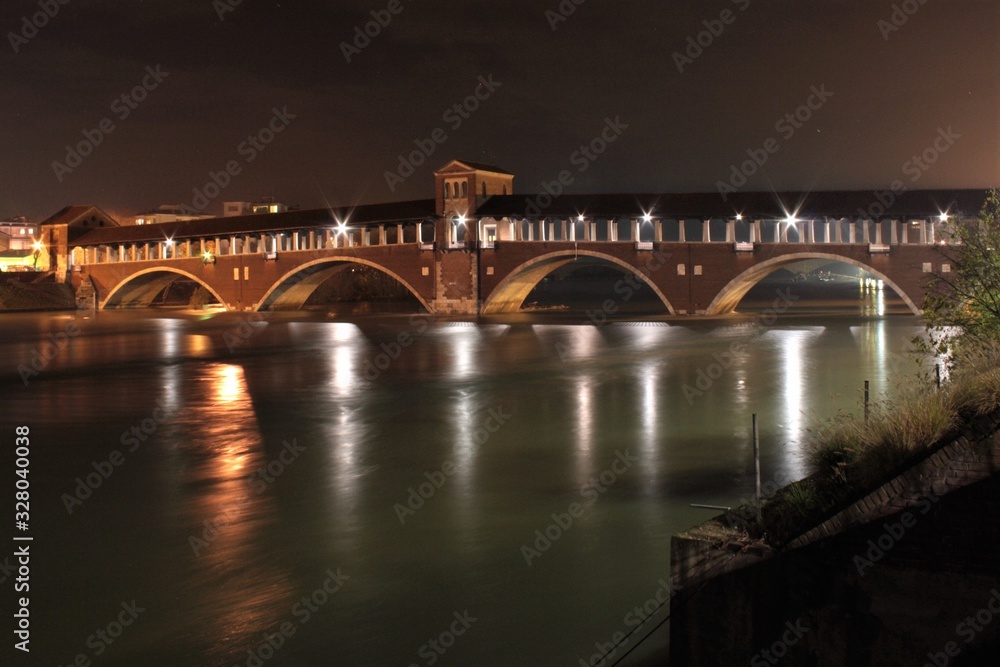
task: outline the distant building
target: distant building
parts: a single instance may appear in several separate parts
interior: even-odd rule
[[[139,225],[158,224],[183,221],[206,219],[216,217],[208,215],[191,215],[184,212],[182,206],[178,205],[161,205],[151,212],[139,214],[134,217],[134,224]]]
[[[273,197],[263,197],[255,202],[225,202],[224,205],[223,217],[235,217],[254,214],[283,213],[289,210],[288,206],[279,202]]]
[[[224,202],[223,217],[237,217],[251,214],[251,203],[247,202]]]
[[[0,250],[33,250],[34,244],[40,235],[40,229],[38,224],[29,221],[22,216],[0,221]]]

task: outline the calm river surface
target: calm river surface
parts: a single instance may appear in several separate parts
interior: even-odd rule
[[[712,516],[690,503],[731,504],[753,493],[751,413],[760,413],[764,479],[803,476],[802,440],[814,420],[856,407],[865,378],[879,395],[917,367],[902,353],[922,325],[913,316],[783,316],[768,327],[749,317],[594,324],[525,315],[474,324],[405,316],[373,316],[346,321],[321,316],[277,314],[247,326],[246,315],[152,312],[0,315],[3,429],[12,444],[15,426],[28,425],[31,433],[31,660],[23,664],[70,664],[82,654],[95,665],[426,665],[575,666],[639,622],[634,610],[655,597],[669,573],[670,536]],[[16,369],[71,331],[60,351],[24,384]],[[662,632],[624,663],[664,643]],[[10,446],[2,454],[5,471],[15,465]],[[665,613],[663,609],[638,634],[645,635]]]

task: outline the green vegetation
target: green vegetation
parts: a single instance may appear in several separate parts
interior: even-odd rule
[[[978,220],[955,219],[949,243],[941,248],[952,271],[936,276],[924,308],[928,336],[915,341],[916,354],[946,360],[947,382],[940,388],[924,373],[904,383],[892,397],[872,403],[867,420],[863,415],[842,413],[815,429],[806,444],[807,460],[812,475],[786,487],[762,505],[762,523],[747,525],[748,533],[779,547],[878,487],[940,445],[952,439],[978,419],[1000,411],[1000,213],[1000,193],[992,191]]]
[[[929,351],[952,358],[954,362],[969,349],[973,355],[978,347],[992,345],[1000,339],[1000,243],[1000,192],[992,190],[978,219],[957,219],[951,225],[951,238],[948,244],[941,246],[942,255],[950,264],[951,271],[935,275],[929,294],[924,304],[924,314],[930,339]]]

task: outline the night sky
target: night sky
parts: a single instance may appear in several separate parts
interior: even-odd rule
[[[987,187],[1000,184],[1000,4],[995,0],[697,0],[456,1],[398,0],[398,14],[387,13],[388,1],[147,0],[143,1],[41,0],[59,9],[36,34],[21,19],[41,12],[37,1],[5,0],[0,7],[3,153],[0,165],[0,215],[42,219],[68,204],[92,203],[123,216],[164,204],[192,203],[194,191],[234,160],[240,171],[205,210],[216,215],[224,200],[251,200],[266,195],[306,208],[431,197],[433,170],[454,158],[494,163],[516,174],[515,191],[531,193],[569,169],[573,192],[655,192],[712,191],[771,137],[777,148],[742,189],[877,189],[902,179],[909,187]],[[385,175],[437,129],[446,139],[414,174],[391,190]],[[609,118],[627,126],[599,157],[581,160],[578,150],[599,136]],[[392,19],[366,47],[343,53],[376,10]],[[52,164],[67,164],[67,146],[86,141],[84,131],[101,141],[71,172]],[[243,142],[273,121],[275,108],[294,117],[274,122],[283,130],[261,150]],[[808,101],[813,89],[833,93],[796,126],[778,122]],[[912,158],[933,147],[942,130],[953,138],[933,165],[913,170]],[[478,90],[483,99],[467,119],[448,110]],[[143,102],[120,100],[146,79]],[[558,14],[559,6],[576,8],[568,18]],[[702,48],[688,48],[701,32]]]

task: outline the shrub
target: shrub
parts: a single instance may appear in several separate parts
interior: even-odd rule
[[[871,413],[870,419],[863,425],[862,436],[857,456],[852,466],[860,482],[867,487],[881,481],[890,473],[932,446],[953,430],[958,422],[958,416],[947,393],[912,387],[901,392],[894,400],[877,403]]]

